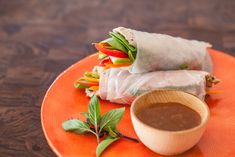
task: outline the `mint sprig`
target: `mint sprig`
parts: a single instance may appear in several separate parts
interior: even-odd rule
[[[88,105],[88,112],[82,112],[81,114],[85,116],[87,120],[86,121],[82,121],[78,119],[73,119],[63,122],[62,127],[65,131],[74,132],[72,133],[80,134],[91,133],[95,135],[97,139],[98,145],[96,149],[96,156],[99,157],[104,150],[110,145],[114,142],[121,138],[124,138],[137,142],[139,141],[135,139],[124,135],[119,132],[116,128],[117,125],[120,121],[125,111],[125,107],[111,110],[107,112],[102,116],[101,117],[100,110],[100,104],[99,100],[95,94],[91,99]],[[105,136],[106,138],[102,141],[100,141],[100,138]]]

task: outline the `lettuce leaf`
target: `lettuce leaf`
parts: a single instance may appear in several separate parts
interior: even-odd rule
[[[110,32],[109,35],[113,38],[120,42],[120,44],[121,42],[123,46],[124,45],[126,49],[132,51],[132,52],[136,51],[136,48],[129,44],[128,42],[121,34],[113,32]]]
[[[114,48],[118,50],[120,50],[126,53],[127,53],[127,50],[119,41],[112,37],[113,38],[109,38],[106,42]]]

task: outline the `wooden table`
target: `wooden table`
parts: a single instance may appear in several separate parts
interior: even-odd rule
[[[137,0],[133,1],[129,0],[98,0],[90,2],[83,0],[43,0],[37,1],[15,0],[7,1],[2,0],[0,3],[0,125],[0,156],[9,157],[15,156],[34,157],[51,157],[55,156],[49,148],[42,132],[40,121],[40,109],[43,96],[55,77],[70,65],[95,51],[91,43],[102,40],[107,37],[107,32],[117,26],[124,26],[151,32],[157,32],[180,36],[191,39],[205,40],[213,44],[214,48],[235,55],[235,1],[231,0],[222,1],[218,0],[211,1],[207,0],[177,0],[173,1],[155,0],[147,0],[149,1]]]

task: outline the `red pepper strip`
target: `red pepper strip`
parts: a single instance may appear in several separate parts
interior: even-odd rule
[[[91,87],[92,86],[99,86],[99,83],[98,82],[94,82],[82,81],[76,81],[77,84],[79,84]]]
[[[105,58],[107,59],[103,59],[100,63],[99,65],[101,66],[105,66],[107,64],[112,64],[112,62],[110,58]]]
[[[105,54],[109,56],[111,56],[119,58],[128,58],[129,57],[128,54],[125,53],[121,51],[117,50],[112,50],[104,48],[104,44],[97,43],[99,44],[95,44],[96,49],[99,51],[100,51]]]

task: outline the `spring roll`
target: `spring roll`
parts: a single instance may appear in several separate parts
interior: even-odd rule
[[[128,69],[130,73],[140,73],[156,71],[165,70],[178,70],[182,69],[193,70],[200,70],[210,72],[212,71],[212,64],[210,56],[206,49],[212,46],[208,43],[204,42],[195,40],[189,40],[178,37],[174,37],[169,35],[153,33],[144,32],[122,27],[114,28],[110,34],[110,38],[107,39],[97,44],[95,44],[97,49],[100,53],[101,65],[107,65],[112,67],[121,67],[130,65]]]
[[[213,86],[211,85],[218,83],[218,80],[212,75],[207,72],[203,71],[187,70],[163,71],[159,71],[141,74],[133,74],[129,72],[127,68],[112,68],[107,70],[103,70],[103,68],[95,67],[96,71],[98,71],[100,77],[99,82],[99,89],[95,92],[88,89],[86,91],[87,95],[91,96],[94,94],[98,95],[101,99],[110,101],[115,103],[124,104],[131,104],[134,99],[138,96],[146,92],[151,91],[157,89],[172,89],[181,90],[192,94],[198,97],[203,101],[208,90]]]

